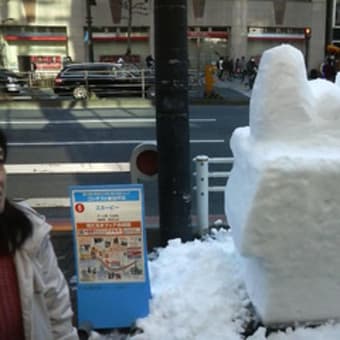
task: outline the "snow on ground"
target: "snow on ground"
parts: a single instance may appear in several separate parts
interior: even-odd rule
[[[240,339],[239,333],[242,332],[242,324],[247,318],[247,311],[246,306],[249,302],[242,284],[238,270],[238,265],[232,241],[227,232],[221,231],[215,234],[216,238],[208,238],[205,242],[197,241],[182,244],[179,239],[170,241],[168,247],[159,250],[159,256],[156,261],[150,262],[150,270],[152,286],[153,300],[151,304],[151,315],[146,319],[140,320],[137,325],[144,330],[144,334],[134,336],[133,340],[162,339],[166,340],[185,339]]]
[[[196,240],[192,242],[182,243],[178,240],[172,240],[166,248],[159,250],[159,255],[156,260],[149,262],[150,277],[153,296],[150,315],[146,318],[138,321],[137,325],[144,330],[144,333],[133,337],[132,340],[234,340],[243,339],[241,334],[250,316],[248,307],[249,301],[241,277],[239,261],[230,233],[222,229],[213,233],[213,237],[210,237],[203,241]],[[338,340],[340,336],[340,324],[331,323],[315,328],[307,328],[299,327],[295,330],[289,329],[287,331],[269,335],[268,339],[273,340]],[[259,328],[253,336],[248,337],[249,340],[260,340],[265,339],[265,328]]]
[[[238,256],[235,251],[230,232],[222,229],[213,232],[212,236],[205,239],[184,243],[177,239],[169,241],[168,247],[158,249],[158,255],[156,259],[149,261],[150,280],[153,298],[150,302],[150,313],[148,317],[137,320],[137,326],[145,332],[129,338],[133,340],[235,340],[244,339],[241,334],[247,321],[249,321],[250,313],[248,309],[249,300],[246,294],[241,275]],[[330,322],[315,328],[306,328],[302,326],[270,334],[266,339],[265,335],[266,329],[261,327],[252,335],[245,339],[250,340],[340,340],[340,323]],[[111,336],[105,336],[93,335],[91,340],[118,339],[120,335],[116,334]]]

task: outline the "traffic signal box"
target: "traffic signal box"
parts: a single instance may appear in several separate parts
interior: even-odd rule
[[[158,177],[159,164],[158,163],[158,151],[156,143],[142,143],[135,147],[131,155],[130,159],[130,163],[131,183],[140,183],[146,181],[152,181],[157,179]]]
[[[304,27],[304,33],[305,39],[310,39],[311,37],[311,32],[312,34],[311,29],[310,27],[306,27],[305,29]]]

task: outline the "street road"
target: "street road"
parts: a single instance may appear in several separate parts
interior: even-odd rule
[[[8,179],[8,195],[12,198],[59,198],[68,196],[68,186],[73,185],[104,184],[121,184],[130,182],[130,175],[127,171],[132,150],[140,143],[155,141],[156,137],[154,108],[145,109],[62,109],[42,108],[38,110],[4,110],[0,110],[0,127],[5,130],[9,140],[9,154],[8,163],[11,171],[21,171],[23,166],[30,164],[39,164],[38,170],[47,172],[43,174],[9,174]],[[190,106],[190,145],[192,158],[204,154],[210,157],[224,157],[231,156],[229,141],[232,132],[236,127],[248,125],[248,106]],[[45,170],[47,163],[53,163],[50,169],[63,167],[63,163],[92,163],[90,162],[118,163],[114,173],[100,173],[96,172],[66,174],[51,174],[49,169]],[[157,183],[145,183],[146,211],[146,216],[157,216]],[[223,193],[210,193],[210,214],[218,215],[223,213]],[[69,215],[69,209],[42,210],[45,214],[56,217]],[[225,185],[225,179],[220,179],[213,182],[218,185]],[[195,203],[193,199],[193,214],[195,214]],[[227,171],[223,165],[221,170]]]

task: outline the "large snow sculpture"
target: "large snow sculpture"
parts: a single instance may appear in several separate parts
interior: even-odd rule
[[[286,44],[264,52],[250,103],[250,126],[236,129],[230,139],[235,161],[225,192],[225,209],[237,248],[242,256],[246,286],[250,297],[260,317],[265,324],[300,322],[317,322],[327,319],[340,318],[340,88],[331,82],[319,79],[311,81],[307,80],[303,56],[300,51]]]

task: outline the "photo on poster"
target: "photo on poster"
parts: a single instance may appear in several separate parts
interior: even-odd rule
[[[140,282],[145,281],[145,273],[143,243],[143,217],[141,199],[142,194],[140,189],[120,188],[115,189],[111,188],[95,189],[80,189],[72,192],[72,204],[74,220],[78,276],[79,283],[91,283]]]

